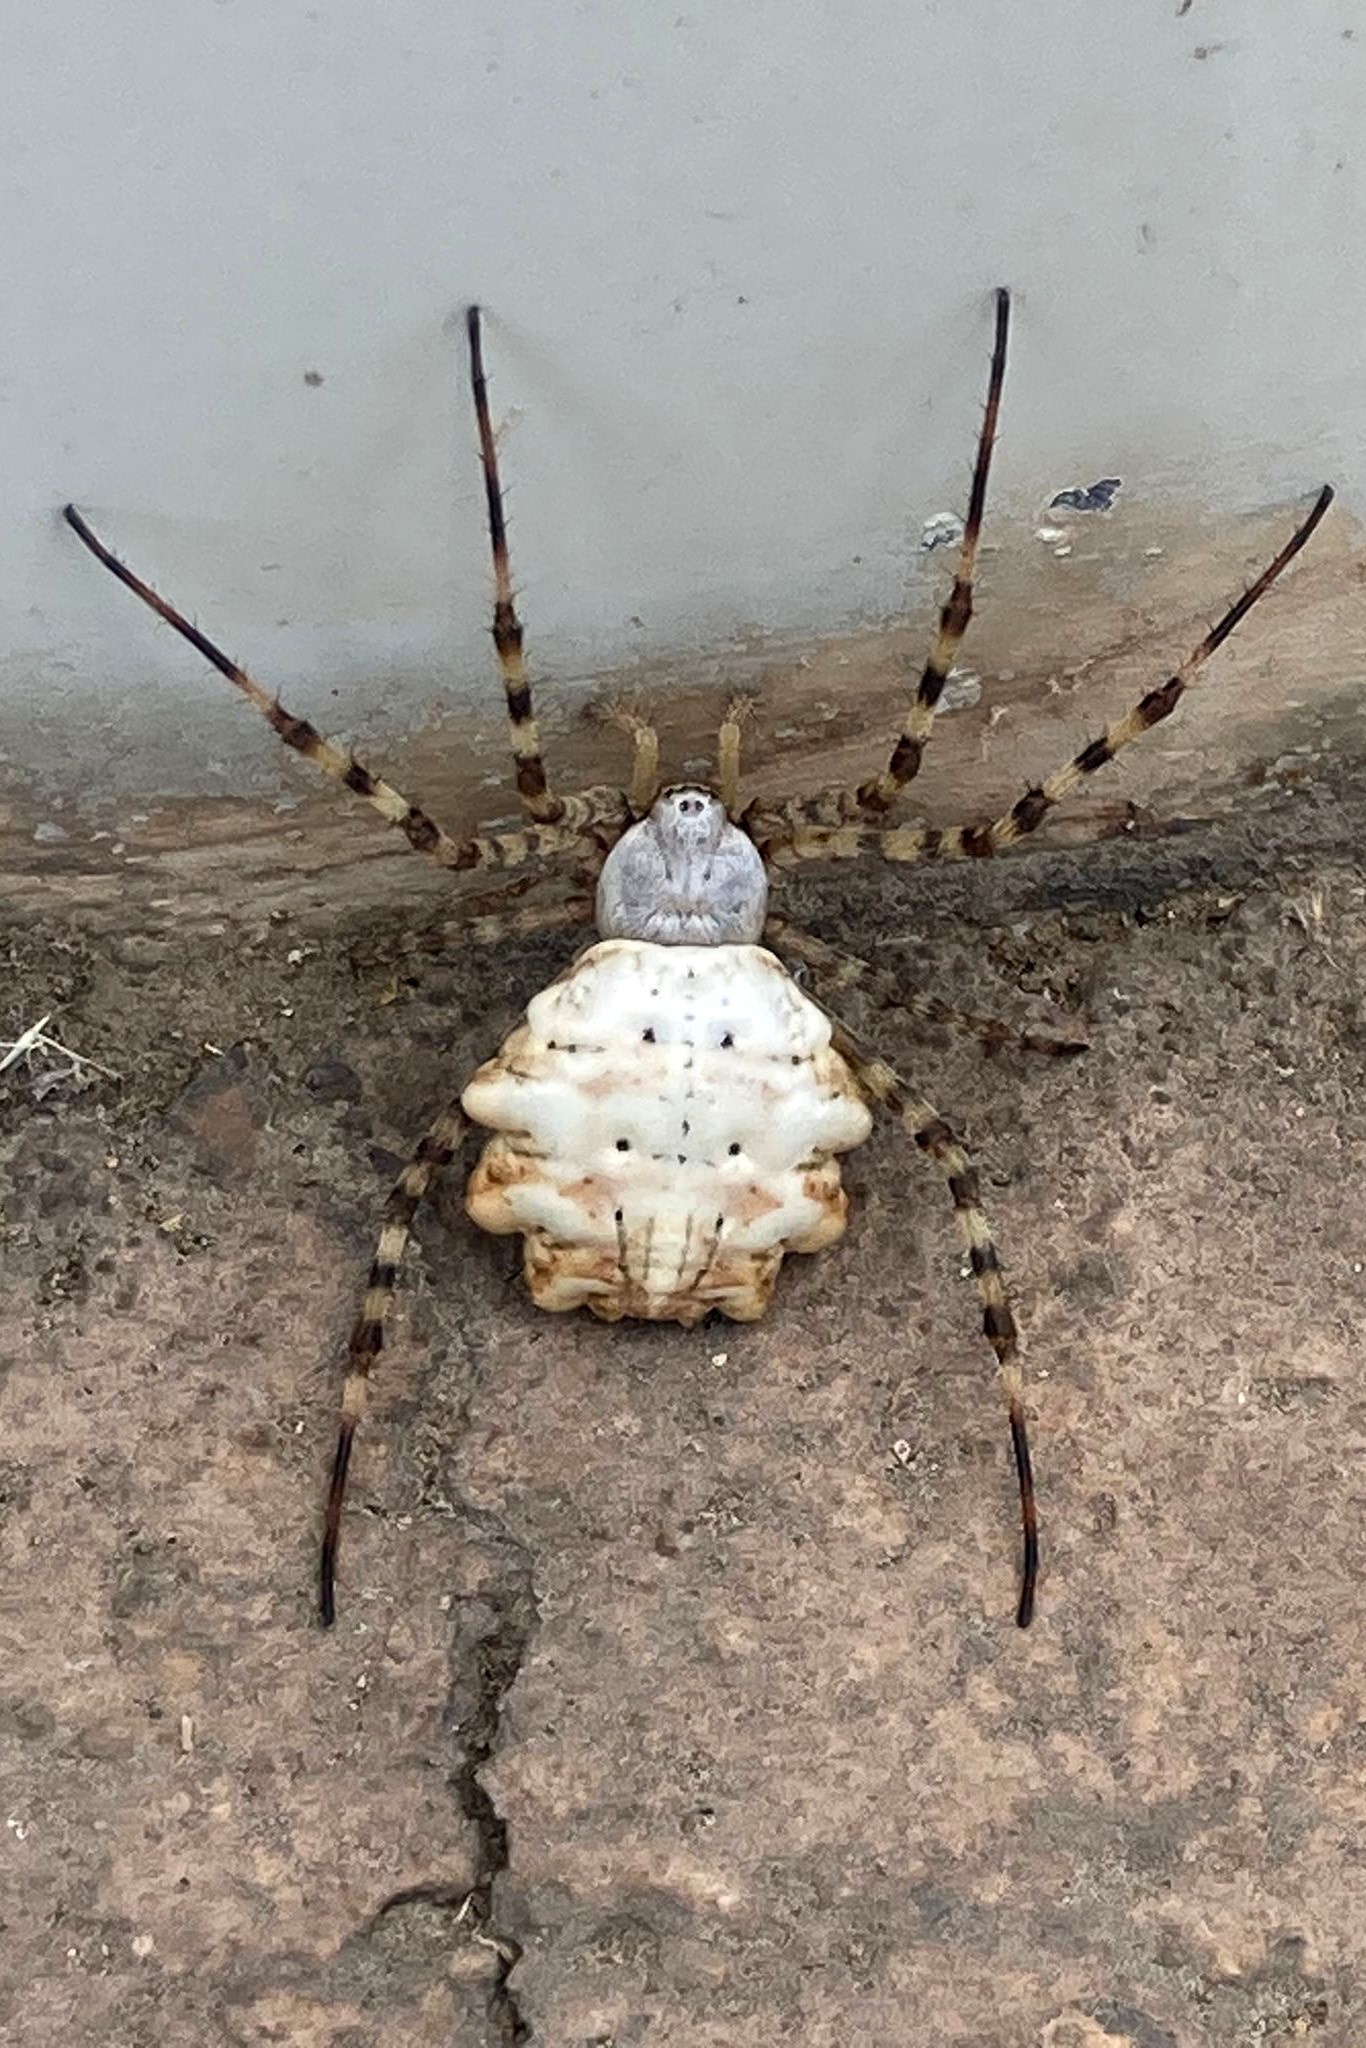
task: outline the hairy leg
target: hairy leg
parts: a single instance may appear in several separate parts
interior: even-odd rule
[[[473,916],[461,927],[461,934],[477,945],[496,943],[509,938],[524,937],[578,926],[592,921],[594,907],[592,897],[572,896],[556,903],[525,905],[517,909],[494,910]]]
[[[1005,814],[993,821],[944,829],[929,827],[880,828],[852,823],[829,825],[805,822],[815,807],[800,802],[772,815],[751,814],[746,825],[767,858],[780,866],[807,859],[851,859],[868,853],[896,863],[995,856],[1038,828],[1050,811],[1124,748],[1171,715],[1196,673],[1234,630],[1309,539],[1333,500],[1332,488],[1324,486],[1313,507],[1277,555],[1197,645],[1175,673],[1040,784],[1026,791]]]
[[[1016,1622],[1026,1628],[1032,1619],[1038,1568],[1037,1520],[1017,1333],[990,1227],[981,1205],[978,1176],[955,1133],[928,1101],[913,1094],[908,1086],[887,1064],[869,1052],[838,1019],[832,1017],[833,1043],[867,1093],[896,1117],[921,1152],[931,1159],[945,1178],[983,1308],[983,1329],[995,1355],[1006,1401],[1020,1497],[1022,1528],[1022,1563]]]
[[[277,699],[108,548],[73,505],[66,506],[63,516],[86,547],[118,580],[170,626],[255,705],[286,745],[313,763],[331,780],[367,801],[418,850],[450,870],[517,867],[533,859],[599,852],[597,834],[616,836],[630,819],[625,794],[603,787],[560,800],[560,822],[533,826],[521,831],[453,838],[417,805],[318,732],[309,721],[291,716]]]
[[[854,800],[862,810],[885,812],[919,772],[941,694],[972,615],[975,570],[1005,371],[1010,301],[1008,291],[1000,287],[995,294],[995,330],[987,397],[975,461],[968,510],[951,592],[941,611],[939,626],[887,769],[858,788]]]
[[[615,696],[590,707],[590,714],[627,737],[633,746],[629,798],[631,812],[637,818],[646,814],[659,791],[660,743],[658,733],[651,719],[645,715],[638,700],[628,696]]]
[[[394,1295],[398,1270],[418,1205],[454,1155],[469,1124],[457,1097],[435,1120],[392,1189],[363,1302],[351,1336],[338,1438],[327,1492],[319,1578],[319,1606],[322,1623],[330,1628],[335,1619],[335,1573],[347,1477],[355,1434],[365,1411],[370,1374],[383,1345],[383,1329]]]
[[[524,630],[515,608],[503,500],[482,355],[481,313],[479,307],[471,304],[466,313],[473,398],[480,445],[495,583],[493,636],[503,682],[518,793],[527,815],[538,822],[555,822],[563,816],[563,802],[549,790],[523,654]]]
[[[728,701],[718,733],[717,754],[717,793],[732,821],[740,815],[739,799],[743,725],[752,708],[750,698],[733,697]]]
[[[1066,1058],[1089,1049],[1085,1041],[1056,1038],[958,1009],[917,989],[904,990],[895,975],[832,945],[777,914],[769,914],[763,939],[788,959],[795,959],[816,972],[820,994],[849,987],[864,987],[884,1007],[900,1010],[915,1018],[977,1040],[989,1051],[1011,1048]]]
[[[861,812],[881,815],[892,808],[907,785],[919,774],[940,699],[972,615],[974,584],[991,460],[996,436],[1005,369],[1010,305],[1009,291],[1000,287],[995,294],[995,329],[986,403],[976,451],[969,501],[951,591],[940,612],[939,623],[886,770],[853,788],[832,787],[803,802],[800,813],[805,821],[831,825]]]

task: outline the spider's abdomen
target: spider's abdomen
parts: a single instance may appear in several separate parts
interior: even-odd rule
[[[559,1311],[585,1306],[606,1320],[629,1316],[694,1324],[714,1308],[739,1321],[762,1316],[786,1251],[814,1252],[835,1241],[844,1230],[846,1206],[836,1154],[864,1142],[872,1120],[847,1067],[831,1046],[829,1022],[770,953],[754,945],[662,946],[635,940],[606,940],[588,949],[560,979],[531,1002],[525,1021],[471,1081],[462,1100],[471,1119],[494,1130],[466,1189],[468,1213],[485,1230],[523,1235],[527,1283],[538,1306]]]

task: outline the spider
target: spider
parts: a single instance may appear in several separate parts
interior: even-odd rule
[[[1195,675],[1307,542],[1334,497],[1327,485],[1283,548],[1168,678],[996,819],[942,829],[884,822],[920,770],[941,695],[972,613],[974,574],[1005,370],[1011,299],[998,288],[987,396],[952,587],[886,768],[862,784],[764,808],[740,799],[741,703],[728,703],[719,726],[714,784],[660,786],[658,735],[639,715],[622,715],[633,749],[629,789],[601,785],[568,795],[551,787],[541,751],[514,594],[478,307],[464,316],[494,570],[493,636],[503,684],[523,827],[458,838],[283,705],[105,546],[73,504],[63,516],[94,556],[252,701],[287,745],[369,804],[439,866],[458,871],[580,861],[596,881],[596,898],[506,909],[528,880],[466,906],[475,943],[595,920],[599,935],[529,1007],[524,1021],[432,1124],[393,1187],[350,1348],[327,1499],[317,1587],[322,1624],[334,1623],[336,1567],[348,1466],[415,1211],[474,1124],[493,1129],[466,1189],[466,1209],[482,1229],[522,1235],[525,1279],[538,1307],[695,1324],[713,1309],[740,1321],[763,1315],[786,1252],[815,1252],[840,1238],[847,1216],[837,1157],[869,1136],[872,1104],[888,1110],[945,1180],[974,1280],[1007,1409],[1020,1502],[1022,1549],[1015,1622],[1027,1628],[1033,1614],[1040,1551],[1017,1330],[974,1168],[950,1124],[841,1022],[822,997],[855,983],[901,1011],[981,1040],[1064,1056],[1085,1048],[960,1011],[816,937],[768,909],[768,882],[799,861],[930,862],[993,857],[1027,836],[1088,777],[1172,713]]]

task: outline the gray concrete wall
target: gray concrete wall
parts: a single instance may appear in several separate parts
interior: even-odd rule
[[[1130,504],[1167,506],[1184,526],[1294,499],[1329,475],[1358,501],[1366,481],[1361,368],[1366,25],[1352,6],[1222,0],[840,0],[687,0],[684,6],[538,0],[189,0],[172,8],[54,0],[10,13],[1,90],[4,456],[0,469],[0,741],[13,769],[82,789],[245,789],[278,769],[224,686],[104,577],[55,518],[71,495],[131,561],[320,722],[384,737],[420,728],[435,703],[489,702],[488,561],[455,311],[481,298],[511,501],[515,561],[538,676],[568,681],[642,658],[690,660],[745,633],[821,634],[875,624],[925,601],[917,542],[925,515],[961,502],[985,375],[991,285],[1016,287],[1017,319],[991,531],[1002,546],[1029,546],[1038,508],[1056,487],[1121,474]]]

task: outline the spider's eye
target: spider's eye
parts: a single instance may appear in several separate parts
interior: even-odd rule
[[[642,1042],[652,1044],[656,1042],[655,1030],[651,1027],[647,1027],[642,1034]]]
[[[623,1137],[615,1140],[617,1152],[624,1152],[629,1151],[630,1147],[629,1140]]]
[[[732,1049],[734,1045],[734,1038],[733,1033],[727,1031],[720,1040],[720,1049]]]
[[[741,1145],[737,1142],[732,1142],[728,1147],[728,1152],[729,1156],[738,1156],[741,1150]]]

